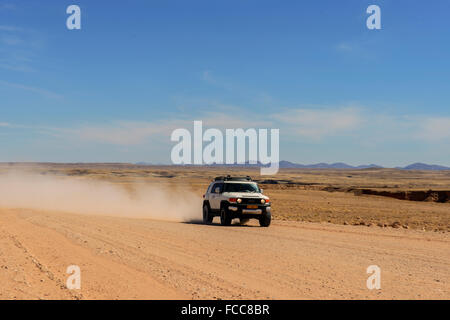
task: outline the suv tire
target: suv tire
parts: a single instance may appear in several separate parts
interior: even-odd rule
[[[259,220],[260,226],[263,227],[269,227],[271,223],[271,213],[266,212],[262,214]]]
[[[207,203],[206,202],[203,206],[203,223],[206,224],[211,224],[213,220],[213,217],[210,212],[209,207]]]
[[[230,226],[232,220],[228,213],[228,212],[227,208],[223,207],[222,206],[220,213],[220,215],[221,225],[226,226]]]

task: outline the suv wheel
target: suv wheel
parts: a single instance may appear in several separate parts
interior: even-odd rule
[[[210,213],[209,210],[209,206],[206,204],[204,204],[203,209],[203,223],[208,224],[212,223],[213,217]]]
[[[269,227],[271,222],[271,213],[266,212],[262,214],[259,220],[260,226],[263,227]]]
[[[226,208],[222,208],[220,212],[220,215],[221,225],[226,226],[232,225],[231,224],[231,220],[232,220],[228,213],[228,210]]]

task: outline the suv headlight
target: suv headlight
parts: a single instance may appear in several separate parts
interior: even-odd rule
[[[266,200],[265,199],[261,199],[261,204],[265,204],[266,202]]]
[[[240,204],[242,201],[241,197],[240,199],[239,197],[237,200],[237,204],[238,202]]]

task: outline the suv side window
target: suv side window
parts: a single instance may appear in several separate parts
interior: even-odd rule
[[[221,183],[215,183],[210,190],[210,193],[215,193],[215,190],[218,186],[220,189],[220,193],[224,192],[223,191],[223,185],[225,184]]]
[[[214,190],[217,184],[218,183],[212,183],[210,186],[208,193],[209,192],[210,193],[214,193]]]

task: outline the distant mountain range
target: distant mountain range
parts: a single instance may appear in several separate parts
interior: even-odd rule
[[[280,169],[281,168],[307,168],[328,169],[357,169],[378,168],[382,168],[382,167],[375,164],[352,166],[341,162],[329,164],[327,163],[308,164],[306,165],[293,163],[288,161],[283,160],[279,162]]]
[[[306,164],[308,165],[299,164],[288,161],[283,160],[279,162],[279,168],[294,168],[317,169],[370,169],[385,168],[375,164],[362,165],[356,166],[349,165],[341,162],[328,164],[329,163]],[[394,169],[409,170],[450,170],[450,167],[443,166],[439,165],[433,165],[422,163],[415,163],[402,167],[397,167]],[[246,164],[234,164],[230,165],[216,164],[211,165],[214,166],[218,166],[241,167],[245,166],[250,167],[259,167],[262,165],[260,163],[254,164],[244,163]],[[137,165],[151,165],[150,163],[142,162],[138,162]]]
[[[374,164],[354,166],[349,165],[345,163],[331,163],[333,164],[322,163],[306,165],[298,164],[287,161],[280,161],[280,168],[314,168],[337,169],[357,169],[380,168],[384,168],[384,167]],[[416,163],[401,167],[396,167],[396,169],[407,170],[450,170],[450,167],[443,166],[437,165],[433,165],[422,163]]]
[[[405,167],[397,167],[398,169],[411,170],[450,170],[450,167],[443,166],[439,165],[432,165],[421,163],[413,163],[415,164],[411,164]]]

